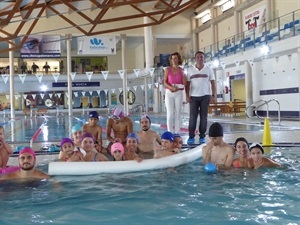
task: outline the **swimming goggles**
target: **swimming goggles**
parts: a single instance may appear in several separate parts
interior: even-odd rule
[[[111,118],[114,120],[119,120],[122,119],[118,116],[112,116]]]

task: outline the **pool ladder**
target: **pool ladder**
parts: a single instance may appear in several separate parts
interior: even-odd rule
[[[256,102],[255,102],[249,106],[245,109],[245,113],[248,118],[255,118],[255,117],[261,120],[264,120],[265,118],[269,118],[269,103],[274,102],[276,102],[278,105],[278,119],[279,127],[281,124],[280,105],[279,101],[275,99],[271,99],[267,101],[265,100],[260,100]],[[267,113],[266,117],[260,116],[259,116],[257,112],[259,108],[263,107],[261,106],[266,106],[267,108]],[[248,110],[251,108],[254,112],[255,116],[251,116],[248,114]]]

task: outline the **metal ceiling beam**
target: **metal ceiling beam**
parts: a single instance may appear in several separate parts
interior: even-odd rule
[[[23,1],[19,1],[15,1],[0,10],[0,41],[4,41],[8,43],[12,43],[14,47],[7,49],[1,49],[0,52],[5,52],[18,49],[23,45],[28,35],[32,34],[40,19],[43,18],[49,19],[51,17],[57,16],[63,19],[68,26],[60,29],[62,30],[72,28],[76,28],[80,34],[88,36],[128,30],[149,26],[158,25],[191,8],[197,8],[208,0],[121,0],[104,0],[100,2],[96,0],[46,0],[42,2],[38,0],[31,0]],[[106,14],[110,13],[110,9],[118,7],[125,7],[127,6],[131,7],[136,10],[136,14],[132,15],[124,15],[117,17],[109,18],[105,18]],[[110,23],[116,23],[123,21],[143,18],[148,17],[151,22],[144,24],[144,20],[140,20],[137,24],[131,23],[130,25],[117,27],[118,26],[109,26],[114,28],[101,29],[101,31],[97,30],[97,26]],[[95,18],[91,18],[88,13],[83,12],[84,10],[88,10],[88,8],[83,9],[81,3],[85,3],[84,6],[89,5],[91,11],[98,13]],[[69,18],[69,15],[75,13],[83,20],[82,24],[77,24]],[[13,31],[4,28],[10,25],[10,23],[18,23],[17,29]],[[14,43],[16,38],[23,35],[25,36],[19,44]],[[25,29],[25,24],[30,24],[26,30]],[[59,9],[67,9],[65,8],[71,9],[62,11]],[[32,15],[38,15],[33,19]],[[61,5],[66,7],[56,7]],[[46,12],[46,17],[42,14]]]

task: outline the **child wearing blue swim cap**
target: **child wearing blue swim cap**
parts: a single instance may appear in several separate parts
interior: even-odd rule
[[[155,150],[153,158],[160,158],[173,155],[179,153],[181,149],[174,147],[174,136],[172,132],[166,131],[161,136],[161,144],[160,148],[155,149]]]
[[[180,134],[174,134],[174,147],[180,149],[182,148],[183,142],[182,138],[181,138]]]

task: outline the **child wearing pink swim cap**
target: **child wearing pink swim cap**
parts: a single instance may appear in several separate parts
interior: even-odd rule
[[[116,161],[123,161],[124,149],[123,145],[121,143],[115,142],[117,143],[112,144],[111,149],[111,154],[113,157],[115,162]]]

